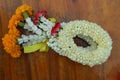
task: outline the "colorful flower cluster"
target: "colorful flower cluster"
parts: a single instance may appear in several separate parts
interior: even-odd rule
[[[83,20],[84,21],[79,20],[73,21],[66,23],[65,22],[61,23],[57,22],[55,18],[48,18],[47,13],[46,11],[39,11],[36,15],[34,20],[31,19],[32,14],[33,12],[31,7],[25,4],[19,7],[18,7],[15,13],[11,18],[8,26],[9,30],[8,32],[2,39],[3,44],[6,51],[8,53],[13,57],[16,58],[21,56],[22,50],[20,49],[23,49],[24,53],[31,53],[37,51],[43,52],[47,52],[49,50],[49,46],[51,48],[61,55],[65,56],[69,58],[74,61],[78,62],[84,65],[87,65],[91,67],[98,64],[101,64],[107,60],[110,55],[110,54],[112,47],[112,41],[108,33],[102,29],[99,25]],[[90,46],[88,46],[85,48],[81,46],[76,45],[73,39],[76,35],[77,36],[81,38],[90,44]],[[28,33],[30,34],[26,34],[20,31],[19,28],[22,28],[22,30],[30,32]]]
[[[12,57],[17,58],[15,57],[20,57],[21,53],[21,49],[19,44],[17,44],[17,40],[20,36],[20,32],[17,28],[17,26],[19,22],[24,20],[23,16],[22,15],[24,11],[30,12],[29,13],[31,16],[32,14],[32,8],[26,5],[21,5],[23,6],[18,7],[15,14],[12,16],[9,22],[8,29],[9,27],[9,30],[7,34],[2,38],[2,43],[3,41],[4,48],[8,54],[9,53]]]
[[[32,8],[29,6],[25,4],[17,8],[15,13],[11,18],[9,21],[9,25],[8,26],[9,30],[7,34],[2,38],[2,43],[3,41],[4,48],[6,51],[8,53],[13,57],[15,58],[20,57],[21,53],[21,49],[24,49],[24,53],[29,53],[34,52],[38,50],[41,52],[45,52],[48,51],[49,47],[48,48],[47,42],[49,41],[48,37],[49,38],[52,36],[50,35],[54,35],[58,34],[56,33],[60,27],[60,23],[56,22],[56,19],[54,18],[48,18],[47,13],[46,11],[39,11],[36,15],[34,20],[32,21],[31,17],[33,12]],[[26,35],[20,32],[20,29],[19,31],[18,27],[22,27],[22,29],[32,32],[33,34]]]

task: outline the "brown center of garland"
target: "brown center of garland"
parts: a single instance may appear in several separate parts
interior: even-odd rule
[[[73,37],[74,42],[77,46],[81,46],[85,48],[86,47],[91,45],[87,43],[89,42],[87,42],[81,38],[77,36]]]

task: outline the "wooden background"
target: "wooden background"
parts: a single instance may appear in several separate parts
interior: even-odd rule
[[[120,0],[0,0],[0,80],[120,80],[120,77],[119,79],[116,77],[120,76]],[[102,65],[95,66],[91,68],[87,66],[84,66],[78,63],[72,61],[65,57],[61,56],[60,56],[52,50],[51,49],[48,53],[44,53],[36,52],[37,53],[26,55],[28,54],[23,54],[22,57],[18,58],[19,59],[14,59],[7,54],[6,53],[3,49],[3,46],[1,42],[1,39],[8,30],[7,26],[10,18],[18,6],[19,6],[24,3],[25,3],[31,6],[32,6],[35,11],[35,13],[39,10],[47,10],[50,17],[54,17],[59,21],[64,21],[69,22],[67,21],[78,19],[83,20],[83,19],[98,23],[99,24],[106,30],[110,33],[111,38],[112,36],[113,43],[113,47],[110,58]]]

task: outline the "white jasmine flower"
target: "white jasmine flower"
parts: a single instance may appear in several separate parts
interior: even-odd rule
[[[23,43],[23,39],[18,39],[17,42],[18,40],[18,44],[22,44]]]
[[[29,26],[34,26],[34,25],[30,17],[29,17],[25,19]]]
[[[41,35],[42,34],[42,30],[41,29],[37,29],[35,32],[36,34]]]

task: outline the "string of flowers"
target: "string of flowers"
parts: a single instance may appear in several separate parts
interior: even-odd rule
[[[11,18],[9,21],[8,27],[9,29],[8,33],[2,38],[2,42],[4,46],[4,48],[8,54],[9,54],[13,57],[15,58],[20,57],[21,53],[21,50],[20,45],[17,44],[17,39],[19,38],[20,34],[20,32],[17,28],[19,22],[24,20],[23,15],[22,16],[23,12],[27,11],[29,14],[30,15],[32,15],[32,8],[29,6],[25,4],[17,8],[16,12],[15,13]]]
[[[31,19],[28,15],[27,12],[24,12],[24,14],[25,22],[21,22],[20,26],[24,27],[22,28],[28,31],[30,31],[35,34],[30,35],[29,33],[29,35],[25,35],[23,34],[19,37],[17,41],[18,41],[18,44],[21,44],[24,50],[24,53],[29,53],[34,52],[39,50],[41,52],[47,52],[49,49],[48,44],[47,46],[48,39],[49,41],[48,37],[50,37],[52,27],[54,27],[55,23],[56,20],[53,18],[46,19],[48,18],[46,18],[47,14],[47,12],[45,11],[40,11],[36,14],[36,18],[33,22]]]
[[[76,21],[71,21],[67,23],[66,24],[58,33],[59,36],[55,39],[53,38],[54,39],[50,42],[49,40],[48,45],[58,53],[61,55],[66,56],[70,59],[79,63],[84,64],[82,65],[87,65],[91,67],[95,65],[98,65],[103,63],[107,60],[110,55],[110,53],[112,49],[112,40],[108,33],[104,30],[100,26],[95,23],[90,22],[83,20],[74,20]],[[74,41],[73,38],[74,37],[77,36],[81,38],[87,42],[87,43],[91,45],[85,48],[81,46],[77,46]],[[55,44],[55,45],[53,44],[54,42]],[[52,41],[52,46],[51,44]]]
[[[112,40],[108,33],[104,30],[98,25],[94,23],[83,20],[79,20],[71,21],[67,23],[64,22],[62,23],[57,22],[55,18],[48,18],[47,13],[46,11],[39,11],[36,15],[34,20],[33,22],[31,18],[32,14],[32,8],[29,6],[25,4],[17,8],[15,13],[11,18],[9,21],[9,25],[8,26],[9,30],[7,34],[2,38],[2,42],[7,53],[11,55],[11,56],[15,58],[20,57],[20,56],[22,53],[21,49],[25,53],[31,53],[39,50],[39,52],[48,52],[49,48],[50,47],[60,55],[66,56],[67,57],[74,61],[75,61],[84,65],[87,65],[91,67],[95,65],[101,64],[107,60],[110,55],[110,54],[112,47]],[[81,38],[87,42],[90,46],[88,46],[85,48],[81,46],[77,46],[74,41],[73,38],[76,36],[80,38]],[[21,27],[22,29],[23,30],[28,31],[28,34],[27,34],[20,32],[18,28],[16,27]]]

